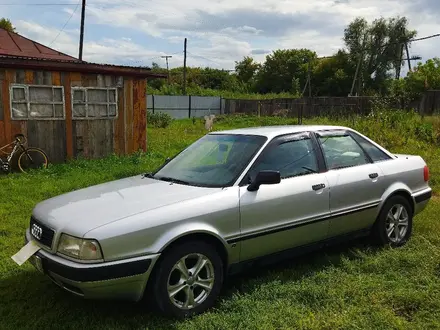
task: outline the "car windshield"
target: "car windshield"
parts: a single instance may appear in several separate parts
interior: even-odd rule
[[[207,187],[223,187],[232,185],[267,139],[265,136],[247,135],[222,134],[209,134],[196,141],[157,171],[152,177],[156,179],[184,184]]]

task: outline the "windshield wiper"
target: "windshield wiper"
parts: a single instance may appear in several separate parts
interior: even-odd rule
[[[186,181],[177,179],[170,177],[155,177],[156,179],[164,181],[169,182],[180,184],[186,185],[190,185],[192,184]]]
[[[142,178],[155,178],[153,174],[149,173],[144,173],[142,176]]]

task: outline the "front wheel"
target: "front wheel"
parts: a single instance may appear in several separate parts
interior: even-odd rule
[[[25,150],[19,155],[18,160],[18,167],[22,173],[26,173],[30,169],[36,169],[47,168],[48,162],[48,157],[44,151],[38,148],[30,147]]]
[[[175,246],[165,253],[154,274],[152,288],[155,301],[162,313],[179,318],[195,315],[203,312],[212,306],[215,302],[220,292],[223,281],[223,264],[221,259],[212,246],[204,242],[194,241]]]

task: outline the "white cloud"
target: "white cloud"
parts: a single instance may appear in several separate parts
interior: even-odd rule
[[[164,64],[160,56],[182,50],[184,37],[188,37],[189,51],[188,65],[197,65],[229,68],[234,68],[234,61],[239,60],[244,56],[252,56],[253,50],[255,60],[263,61],[268,50],[280,48],[309,48],[316,51],[320,56],[330,55],[343,46],[342,36],[344,27],[357,16],[362,16],[370,21],[378,17],[405,16],[409,18],[410,27],[419,31],[418,35],[423,36],[440,32],[440,21],[436,14],[440,9],[440,0],[312,0],[303,1],[291,0],[229,0],[207,1],[153,0],[137,2],[133,0],[95,0],[87,6],[86,24],[94,29],[93,36],[86,35],[85,52],[85,59],[91,61],[120,63],[121,61],[149,65],[152,60]],[[38,41],[48,45],[57,35],[59,27],[51,26],[49,22],[28,21],[26,17],[14,23],[20,32]],[[78,45],[78,29],[61,32],[53,46],[76,57]],[[440,53],[440,43],[437,38],[412,44],[411,53],[423,55],[423,61]],[[155,43],[140,44],[129,33],[140,33],[153,38]],[[181,65],[183,61],[182,54],[178,53],[170,59],[170,66]],[[122,32],[123,36],[115,37],[106,30],[110,27]],[[60,9],[66,18],[72,13],[74,6],[70,6],[66,9]],[[71,22],[79,23],[79,9],[72,18]]]

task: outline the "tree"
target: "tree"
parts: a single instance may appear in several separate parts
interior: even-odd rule
[[[374,20],[370,25],[364,18],[357,18],[351,22],[344,31],[344,41],[350,56],[351,60],[356,62],[360,59],[360,87],[365,84],[365,87],[379,92],[383,92],[386,85],[386,80],[390,78],[390,69],[399,72],[402,65],[403,53],[403,45],[406,43],[410,44],[410,40],[416,36],[416,31],[408,29],[408,20],[404,17],[396,17],[387,19],[382,18]]]
[[[331,57],[317,60],[312,72],[312,93],[316,96],[347,96],[350,91],[352,82],[356,67],[356,63],[351,60],[349,55],[345,50],[340,50]]]
[[[429,89],[440,89],[440,58],[436,58],[431,59],[427,60],[424,64],[420,63],[410,72],[408,74],[404,79],[407,92],[410,95],[414,98],[419,96],[425,91]]]
[[[255,62],[253,58],[251,57],[246,56],[240,61],[235,61],[235,70],[237,74],[237,78],[242,82],[246,84],[250,83],[253,78],[254,78],[258,71],[261,67],[261,64]]]
[[[284,92],[300,93],[300,88],[305,85],[307,77],[307,64],[315,59],[316,59],[316,52],[306,49],[287,49],[285,50],[276,50],[271,54],[266,56],[265,62],[257,74],[257,78],[256,91],[262,93],[267,93],[271,92],[275,93]],[[298,78],[298,82],[293,82]]]
[[[14,27],[9,19],[5,18],[1,18],[0,21],[0,28],[4,29],[10,32],[16,32],[16,31],[15,27]]]

